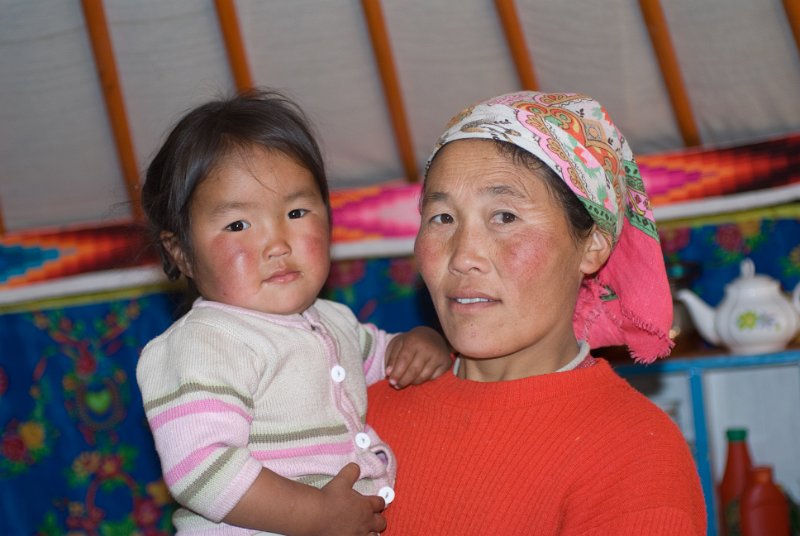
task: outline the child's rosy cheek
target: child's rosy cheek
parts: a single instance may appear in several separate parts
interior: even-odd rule
[[[310,252],[314,255],[320,258],[320,259],[329,255],[330,241],[322,236],[313,235],[308,237],[305,244],[306,246],[306,250]]]
[[[212,241],[212,250],[211,254],[217,263],[225,263],[235,267],[238,266],[243,266],[253,262],[261,253],[255,248],[248,248],[236,242],[222,238]]]

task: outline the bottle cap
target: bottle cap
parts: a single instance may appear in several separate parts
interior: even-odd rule
[[[726,431],[727,440],[732,441],[745,441],[747,437],[747,429],[741,428],[731,428]]]

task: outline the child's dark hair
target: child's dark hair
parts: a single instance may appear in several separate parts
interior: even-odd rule
[[[283,153],[311,172],[330,215],[329,193],[323,160],[306,116],[296,104],[281,93],[271,90],[253,90],[232,97],[210,101],[190,111],[177,123],[148,167],[142,191],[142,204],[158,247],[165,273],[172,280],[179,278],[180,272],[161,242],[160,235],[163,231],[173,233],[183,249],[191,254],[189,207],[193,193],[199,184],[233,152],[258,147]]]

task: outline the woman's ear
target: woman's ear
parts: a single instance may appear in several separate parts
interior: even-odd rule
[[[581,272],[585,275],[591,275],[598,271],[606,261],[610,255],[612,249],[610,238],[595,225],[592,229],[589,236],[584,243],[584,249],[583,258],[580,266]]]
[[[173,262],[184,276],[188,278],[192,278],[192,266],[189,257],[180,243],[179,239],[174,233],[166,231],[161,231],[160,236],[161,244],[171,258]]]

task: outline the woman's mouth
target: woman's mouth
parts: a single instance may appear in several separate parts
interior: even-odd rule
[[[492,297],[477,291],[463,291],[461,292],[457,292],[449,295],[447,299],[452,303],[463,306],[480,306],[486,304],[491,304],[500,302],[501,300]]]
[[[455,301],[460,304],[487,303],[493,301],[486,298],[454,298],[454,302]]]

